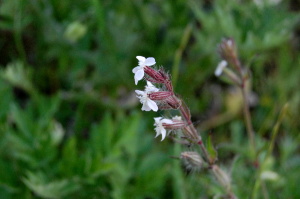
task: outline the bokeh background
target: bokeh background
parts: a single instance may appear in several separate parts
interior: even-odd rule
[[[226,0],[222,1],[178,0],[84,0],[0,0],[0,183],[0,199],[27,198],[139,198],[143,199],[166,198],[220,198],[224,192],[207,170],[187,170],[180,161],[171,157],[179,157],[181,151],[190,150],[168,140],[154,139],[153,117],[170,114],[165,112],[143,112],[134,92],[135,89],[143,89],[144,81],[135,86],[132,70],[137,64],[136,56],[155,57],[158,65],[163,65],[172,76],[176,90],[191,109],[193,120],[206,141],[209,135],[218,152],[219,163],[231,176],[234,192],[241,198],[300,198],[300,157],[299,153],[300,105],[300,34],[299,17],[300,3],[296,0]],[[239,90],[215,77],[214,70],[221,59],[216,48],[223,37],[231,37],[236,41],[242,63],[252,71],[251,112],[261,159],[265,157],[264,153],[273,139],[275,143],[274,150],[259,174],[249,160],[248,141],[241,109],[241,98]],[[275,125],[279,126],[277,137],[271,138]],[[281,110],[285,106],[284,112],[278,121]]]

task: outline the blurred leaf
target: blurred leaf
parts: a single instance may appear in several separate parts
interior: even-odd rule
[[[37,173],[27,172],[27,177],[22,179],[24,180],[23,181],[29,189],[30,189],[41,198],[63,198],[69,194],[74,192],[79,189],[79,185],[78,185],[71,181],[67,179],[51,181],[47,181],[45,177],[42,173]]]
[[[52,132],[50,129],[50,134],[52,141],[53,145],[57,145],[60,144],[63,138],[65,133],[63,128],[61,124],[55,121],[53,121],[52,124]]]
[[[30,93],[31,92],[33,91],[33,86],[31,82],[30,77],[31,73],[29,69],[25,68],[24,64],[19,61],[17,61],[7,65],[6,69],[3,70],[2,68],[1,73],[1,77],[3,78],[14,86],[21,88]]]
[[[70,23],[67,27],[65,31],[64,36],[71,42],[75,42],[80,39],[85,35],[87,31],[87,27],[83,24],[77,21]]]
[[[214,163],[217,159],[218,157],[216,156],[218,156],[217,152],[214,147],[212,141],[212,137],[210,134],[207,139],[207,150],[209,154],[210,158],[209,161],[210,163]]]

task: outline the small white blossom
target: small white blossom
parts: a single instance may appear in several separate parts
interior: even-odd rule
[[[156,135],[155,137],[159,136],[161,134],[162,136],[162,140],[160,141],[164,140],[164,139],[166,136],[167,131],[166,130],[163,125],[164,124],[173,124],[173,121],[169,119],[162,119],[162,117],[158,117],[154,118],[155,122],[154,126],[155,126]]]
[[[137,58],[139,62],[139,66],[137,66],[134,68],[133,68],[132,72],[135,73],[134,80],[135,78],[135,83],[137,86],[138,81],[142,79],[144,76],[144,67],[147,66],[151,66],[155,64],[156,62],[154,58],[152,57],[147,58],[140,56],[136,56],[136,58]]]
[[[280,177],[276,172],[268,170],[269,171],[266,171],[262,172],[260,178],[263,180],[273,181],[277,181]]]
[[[137,97],[139,98],[141,103],[143,104],[142,109],[142,110],[147,111],[148,111],[152,110],[156,112],[158,109],[158,107],[155,101],[151,100],[148,96],[148,94],[152,92],[156,92],[160,90],[159,89],[155,87],[152,83],[147,81],[147,86],[145,87],[145,91],[135,90],[136,94],[137,92]]]
[[[215,71],[215,75],[218,76],[220,76],[222,73],[224,69],[227,65],[227,62],[224,60],[220,62],[217,67]]]
[[[152,92],[157,92],[160,90],[154,86],[151,82],[147,81],[147,86],[145,87],[145,91],[149,93]]]
[[[228,46],[232,48],[233,46],[233,41],[230,39],[228,39],[226,43],[227,43]]]
[[[182,121],[182,120],[181,116],[177,116],[177,115],[173,117],[172,116],[172,120],[178,121]]]

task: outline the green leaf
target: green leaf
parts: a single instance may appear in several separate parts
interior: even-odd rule
[[[210,156],[209,162],[212,163],[214,163],[217,159],[217,152],[214,147],[212,141],[212,137],[213,136],[209,135],[207,141],[207,150]]]
[[[55,199],[59,198],[63,198],[68,195],[75,192],[75,191],[79,190],[80,186],[77,184],[68,179],[55,180],[49,181],[45,176],[45,175],[39,172],[27,172],[27,176],[23,179],[23,181],[27,187],[37,195],[42,198],[51,198]]]

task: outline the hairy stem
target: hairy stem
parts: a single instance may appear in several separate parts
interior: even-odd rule
[[[249,143],[252,153],[252,155],[254,155],[256,151],[255,137],[253,128],[252,123],[251,115],[250,113],[248,99],[246,88],[246,83],[247,79],[244,76],[244,75],[241,64],[239,60],[236,56],[232,55],[233,63],[234,67],[235,67],[239,74],[241,79],[242,79],[242,84],[241,82],[240,87],[242,92],[243,100],[243,110],[246,126],[247,132],[249,139]]]
[[[180,106],[179,110],[182,116],[185,120],[187,124],[185,130],[190,133],[189,134],[191,139],[198,144],[202,152],[204,157],[208,163],[209,164],[209,168],[212,169],[212,172],[219,183],[226,191],[228,196],[228,198],[233,199],[237,199],[237,198],[231,189],[231,185],[229,180],[224,180],[224,176],[227,176],[227,174],[217,166],[214,160],[210,155],[202,140],[202,139],[192,122],[191,119],[189,111],[187,107]],[[185,104],[184,101],[182,104],[186,105]]]
[[[248,99],[246,90],[245,85],[245,83],[243,83],[241,87],[243,99],[243,109],[244,115],[246,126],[248,136],[250,141],[249,142],[251,149],[252,153],[255,154],[256,149],[255,138],[252,123],[251,115],[250,113]]]

